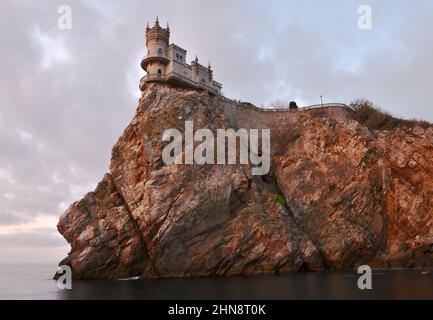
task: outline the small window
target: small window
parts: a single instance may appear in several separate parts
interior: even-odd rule
[[[158,56],[162,56],[162,50],[160,47],[158,50]]]

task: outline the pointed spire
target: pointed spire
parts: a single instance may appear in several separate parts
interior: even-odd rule
[[[159,26],[159,21],[158,14],[156,17],[155,26]]]
[[[209,59],[208,67],[209,71],[211,68],[211,63]]]
[[[147,27],[145,28],[150,29],[148,20],[147,23]]]
[[[196,54],[195,62],[196,62],[200,61],[198,59],[198,55]]]
[[[167,25],[166,29],[169,30],[170,30],[168,21],[167,24]]]

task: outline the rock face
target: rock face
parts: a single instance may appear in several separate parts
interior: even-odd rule
[[[71,246],[71,251],[62,263],[70,265],[76,279],[121,278],[140,276],[144,278],[247,275],[329,269],[344,269],[367,263],[376,267],[433,267],[433,128],[400,128],[390,131],[371,131],[355,120],[350,110],[338,107],[280,112],[265,112],[244,103],[238,103],[191,89],[177,88],[162,84],[152,84],[145,89],[134,118],[113,149],[110,169],[95,190],[70,207],[60,219],[58,229]],[[174,128],[184,131],[185,120],[193,120],[195,128],[210,128],[214,133],[218,129],[271,128],[271,170],[267,176],[251,176],[251,165],[165,165],[160,157],[165,143],[161,138],[165,129]]]

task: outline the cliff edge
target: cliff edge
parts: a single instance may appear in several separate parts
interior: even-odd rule
[[[329,269],[344,269],[363,264],[384,268],[403,267],[433,267],[433,127],[401,126],[390,129],[374,130],[357,121],[351,109],[336,107],[280,112],[264,112],[243,103],[239,103],[192,89],[177,88],[164,84],[150,84],[144,91],[134,118],[113,148],[110,169],[94,191],[72,205],[60,218],[58,229],[71,246],[71,251],[61,263],[70,265],[76,279],[113,279],[139,276],[143,278],[247,275]],[[165,143],[160,140],[165,129],[176,128],[183,132],[186,120],[193,121],[195,127],[212,129],[271,128],[271,170],[266,176],[252,176],[250,165],[165,165],[160,156]]]

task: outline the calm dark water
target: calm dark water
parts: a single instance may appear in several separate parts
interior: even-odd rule
[[[227,278],[223,279],[210,278],[190,279],[138,280],[98,281],[74,281],[72,290],[66,291],[58,289],[56,281],[50,279],[56,270],[56,265],[0,265],[0,299],[36,299],[40,300],[53,299],[224,299],[366,299],[433,299],[433,275],[423,275],[418,271],[405,270],[397,271],[375,271],[373,277],[373,291],[362,291],[358,289],[357,284],[358,275],[354,272],[302,273],[272,276]]]

